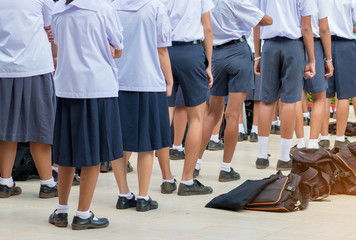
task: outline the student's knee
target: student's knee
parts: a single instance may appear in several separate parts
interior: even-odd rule
[[[239,115],[237,111],[228,111],[228,109],[225,113],[225,115],[226,121],[233,122],[238,122],[239,120]]]

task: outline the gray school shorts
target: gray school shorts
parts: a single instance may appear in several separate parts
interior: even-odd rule
[[[324,57],[325,59],[324,50],[321,41],[314,41],[314,46],[316,65],[316,74],[313,78],[307,79],[304,80],[304,89],[305,91],[313,94],[316,93],[320,93],[326,90],[328,86],[328,81],[325,77],[325,70]],[[305,54],[306,58],[306,62],[308,61],[307,54]]]
[[[262,51],[261,68],[261,100],[264,102],[274,102],[281,98],[281,101],[285,103],[294,103],[302,100],[303,83],[303,79],[305,63],[304,45],[302,41],[298,40],[293,40],[285,38],[275,38],[266,40]]]
[[[356,42],[353,40],[337,38],[337,39],[332,35],[332,54],[334,67],[335,69],[333,77],[329,78],[327,93],[327,98],[331,98],[335,96],[336,91],[338,99],[347,99],[351,98],[356,97]]]
[[[212,62],[212,71],[214,79],[213,86],[210,91],[210,94],[216,96],[227,96],[231,92],[235,93],[248,91],[254,88],[253,67],[253,61],[251,51],[246,40],[245,42],[235,43],[230,45],[219,47],[213,49]]]
[[[261,76],[258,76],[254,74],[254,89],[248,91],[245,100],[261,101]],[[252,58],[254,55],[254,53],[252,53]],[[254,66],[255,62],[255,60],[253,64]]]

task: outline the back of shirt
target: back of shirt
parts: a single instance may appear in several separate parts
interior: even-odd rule
[[[124,43],[125,47],[121,58],[115,60],[119,70],[120,88],[121,91],[152,92],[166,92],[166,84],[164,76],[160,67],[160,63],[158,53],[158,48],[171,46],[171,28],[166,10],[163,4],[158,0],[118,0],[113,3],[113,7],[117,10],[123,25]]]
[[[49,26],[51,21],[51,13],[54,2],[51,0],[0,0],[0,77],[8,78],[25,77],[39,75],[52,72],[54,70],[50,43],[43,27]]]
[[[201,15],[202,15],[212,10],[214,7],[212,0],[161,0],[166,7],[169,15],[172,28],[172,41],[179,41],[188,42],[198,40],[204,40],[204,32],[203,27],[201,21]]]
[[[308,16],[317,15],[317,9],[316,4],[314,0],[251,0],[257,3],[261,10],[265,13],[273,18],[273,23],[271,26],[261,27],[261,39],[268,39],[276,37],[284,37],[292,39],[297,39],[302,37],[301,28],[301,17]]]
[[[313,31],[313,35],[318,38],[320,37],[319,28],[319,20],[323,19],[329,16],[331,12],[332,8],[331,9],[332,4],[331,0],[312,0],[316,2],[318,10],[318,12],[317,14],[312,16],[311,20]]]
[[[329,22],[329,26],[331,35],[336,35],[336,36],[348,39],[356,39],[356,35],[353,34],[353,24],[356,20],[356,0],[330,0],[331,4],[331,12],[329,18],[328,17]]]

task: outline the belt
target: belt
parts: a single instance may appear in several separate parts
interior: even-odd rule
[[[314,41],[321,41],[321,39],[316,37],[314,37]]]
[[[355,39],[349,39],[341,37],[334,35],[332,35],[331,38],[331,40],[340,41],[352,41]]]
[[[303,41],[303,38],[302,37],[297,39],[289,39],[291,38],[277,36],[277,37],[272,38],[268,39],[263,39],[266,40],[274,40],[274,41],[278,40],[287,41],[285,40],[294,41]]]
[[[218,48],[231,45],[241,43],[246,41],[246,40],[245,36],[242,36],[241,38],[230,41],[223,44],[214,46],[213,48]]]
[[[202,43],[202,41],[200,40],[197,40],[188,42],[180,41],[172,41],[172,46],[181,45],[201,45]]]

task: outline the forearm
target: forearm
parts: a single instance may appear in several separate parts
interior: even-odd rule
[[[161,47],[163,48],[158,48],[158,52],[160,63],[161,69],[163,73],[166,80],[167,84],[172,85],[173,83],[173,77],[172,73],[171,64],[169,56],[168,49],[165,47]]]
[[[327,18],[323,19],[322,18],[319,22],[320,28],[320,36],[322,43],[325,55],[327,60],[333,59],[332,58],[331,45],[331,39],[330,32],[327,20]]]
[[[202,23],[204,31],[204,38],[203,45],[205,52],[207,58],[209,62],[208,68],[211,69],[211,65],[213,46],[213,31],[211,26],[210,13],[208,12],[202,15]]]
[[[254,42],[255,54],[255,58],[261,56],[261,46],[260,31],[260,27],[258,26],[253,29]]]
[[[314,49],[314,42],[313,35],[312,31],[311,20],[310,16],[306,17],[302,17],[302,26],[301,28],[304,44],[307,52],[309,64],[315,62]]]

